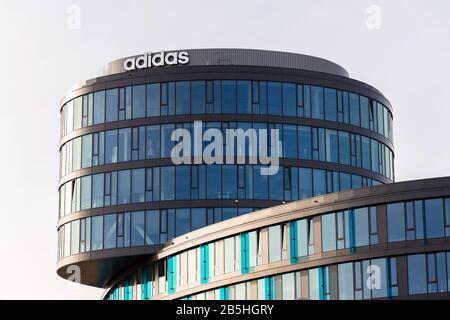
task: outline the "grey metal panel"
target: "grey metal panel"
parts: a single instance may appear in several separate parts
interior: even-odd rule
[[[328,60],[312,56],[288,52],[273,51],[252,49],[222,48],[212,48],[208,49],[191,49],[169,50],[164,52],[175,52],[185,51],[189,53],[189,65],[203,66],[208,65],[237,65],[274,67],[305,70],[326,73],[345,77],[349,77],[348,72],[340,66]],[[140,57],[143,53],[139,55],[118,59],[111,62],[104,66],[104,75],[126,72],[123,67],[126,59],[133,57]],[[182,66],[165,66],[161,68],[176,68]]]

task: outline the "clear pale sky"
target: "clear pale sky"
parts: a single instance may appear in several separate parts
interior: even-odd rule
[[[57,240],[59,111],[59,100],[76,82],[101,75],[103,65],[113,59],[145,52],[183,48],[228,47],[256,48],[304,53],[332,60],[347,69],[352,77],[375,86],[391,101],[394,109],[395,168],[397,181],[450,175],[450,87],[450,2],[441,0],[420,1],[404,0],[318,0],[266,1],[262,0],[150,1],[76,0],[42,1],[0,0],[0,122],[0,218],[0,299],[100,299],[103,290],[80,285],[71,285],[57,277],[55,269]],[[372,4],[381,9],[381,29],[369,29],[366,22],[372,15],[365,12]],[[72,4],[80,9],[80,28],[67,27],[67,20],[72,16],[66,12]]]

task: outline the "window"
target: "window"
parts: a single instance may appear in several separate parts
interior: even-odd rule
[[[299,126],[298,129],[298,143],[299,155],[300,159],[312,160],[312,143],[311,128],[309,127],[303,126]]]
[[[442,199],[431,199],[429,200],[425,200],[425,214],[426,236],[428,238],[435,238],[444,237],[444,222],[443,207],[443,203]]]
[[[144,222],[145,218],[144,211],[136,211],[138,212],[133,212],[131,216],[131,246],[143,246],[144,244],[144,239],[145,227]]]
[[[325,120],[333,121],[337,121],[337,107],[336,90],[334,89],[326,88],[324,89],[325,105]]]
[[[359,99],[359,95],[352,93],[349,94],[350,110],[350,124],[358,126],[360,126],[360,112]]]
[[[108,164],[112,163],[116,163],[118,159],[118,146],[117,135],[118,131],[116,130],[109,130],[111,131],[106,131],[105,138],[105,163]]]
[[[144,85],[136,85],[132,87],[132,92],[133,96],[132,103],[133,104],[132,109],[132,117],[135,118],[140,118],[145,117],[146,108],[145,104],[146,100],[146,86]]]
[[[336,224],[335,213],[325,215],[321,216],[322,228],[322,251],[325,252],[332,251],[336,250]]]
[[[249,114],[250,114],[252,110],[251,98],[251,85],[250,81],[237,81],[237,107],[238,113]]]
[[[175,192],[175,180],[174,182],[175,178],[174,172],[175,172],[173,165],[169,167],[161,167],[160,171],[161,173],[161,187],[160,185],[161,191],[161,200],[174,200]]]
[[[147,126],[146,129],[146,158],[149,159],[156,158],[160,157],[160,150],[161,152],[160,143],[160,126],[158,125],[154,125],[150,126]]]
[[[388,242],[405,241],[405,226],[404,207],[404,203],[402,202],[400,203],[388,204],[387,207],[388,234]]]
[[[191,231],[193,231],[195,230],[203,227],[206,226],[206,213],[205,208],[192,208],[191,211]]]
[[[355,244],[357,247],[360,246],[365,246],[369,245],[369,227],[368,212],[368,208],[360,208],[354,210],[354,215],[355,237]]]
[[[159,244],[160,230],[160,215],[159,210],[150,210],[146,212],[146,233],[145,231],[146,237],[146,242],[144,242],[148,245],[152,245]]]
[[[369,101],[367,97],[361,96],[360,97],[360,105],[361,123],[361,127],[368,129],[369,129]]]
[[[227,199],[237,199],[237,166],[233,165],[225,165],[223,166],[222,167],[222,198]]]
[[[132,170],[132,193],[131,202],[134,203],[144,202],[145,200],[145,169],[136,169]]]
[[[82,160],[81,164],[83,169],[84,168],[91,167],[92,165],[92,135],[91,134],[82,136]]]
[[[427,293],[426,274],[426,263],[424,253],[419,255],[412,255],[408,256],[408,280],[409,294],[413,295],[416,294],[423,294]]]
[[[90,209],[91,207],[91,176],[85,176],[81,178],[81,204],[80,208],[81,210]]]
[[[296,116],[296,108],[297,102],[296,104],[297,99],[296,94],[297,89],[295,84],[285,83],[284,82],[282,87],[283,97],[283,115],[288,116]]]
[[[191,84],[191,91],[192,97],[191,95],[192,107],[192,114],[201,114],[205,113],[205,99],[206,95],[205,90],[205,82],[203,81],[192,81]]]
[[[97,174],[92,176],[93,185],[92,190],[92,207],[95,208],[99,207],[103,207],[104,203],[104,190],[103,186],[104,174]]]
[[[110,90],[106,90],[106,122],[118,121],[118,89],[112,89]]]
[[[190,83],[187,81],[177,81],[176,84],[176,114],[189,114],[190,112]]]
[[[314,169],[313,172],[313,178],[314,192],[314,196],[317,196],[321,195],[326,194],[326,172],[327,171],[323,170]]]
[[[282,104],[281,95],[281,83],[277,82],[268,82],[268,114],[273,115],[281,115],[282,113],[282,107],[281,102]]]
[[[105,91],[99,91],[94,93],[94,104],[93,109],[94,107],[93,121],[93,125],[103,123],[105,122]]]
[[[131,181],[131,171],[129,170],[125,170],[121,171],[118,171],[118,204],[125,204],[130,203]]]
[[[338,266],[338,278],[339,296],[339,300],[353,300],[354,298],[353,279],[353,264],[351,261],[350,263],[340,264]]]
[[[131,136],[131,128],[127,128],[125,129],[119,129],[118,142],[118,160],[119,162],[130,161],[131,159],[131,149],[132,145]]]
[[[304,168],[300,168],[299,170],[299,174],[300,194],[300,199],[303,199],[312,197],[313,192],[312,187],[312,169]]]
[[[338,163],[339,161],[339,156],[338,141],[337,132],[336,130],[326,129],[326,161],[329,162]]]
[[[339,131],[339,162],[342,164],[346,165],[350,165],[350,133],[346,132]]]
[[[236,95],[236,81],[230,80],[223,80],[222,83],[222,112],[225,113],[236,113],[236,104],[237,100]]]
[[[270,263],[278,261],[282,260],[281,259],[281,255],[282,237],[280,225],[276,225],[278,226],[273,226],[268,228],[269,254],[269,261]]]
[[[159,83],[155,83],[153,84],[148,84],[147,87],[147,106],[146,104],[147,112],[147,116],[159,116],[160,114],[160,85]]]
[[[293,125],[284,125],[283,128],[283,147],[284,157],[289,158],[298,158],[298,153],[297,149],[298,145],[297,140],[297,127]]]
[[[312,86],[311,87],[311,117],[315,119],[324,119],[324,91],[322,87]]]
[[[117,220],[116,218],[116,214],[112,214],[108,215],[104,215],[104,249],[115,248],[116,246],[116,224]]]
[[[92,239],[91,246],[92,250],[98,250],[103,249],[103,216],[96,216],[92,217]]]
[[[235,271],[235,241],[234,237],[229,237],[231,238],[226,238],[224,241],[224,263],[225,267],[224,270],[225,274],[228,273]]]
[[[181,235],[189,232],[190,230],[190,209],[176,209],[176,236],[180,236]]]

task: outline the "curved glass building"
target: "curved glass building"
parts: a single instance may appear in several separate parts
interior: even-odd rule
[[[107,289],[106,299],[359,299],[421,296],[442,296],[450,283],[440,272],[447,272],[446,235],[450,233],[449,181],[444,179],[394,184],[393,110],[388,100],[374,87],[351,78],[343,68],[327,60],[293,53],[243,49],[194,49],[149,53],[117,60],[106,65],[103,76],[77,84],[61,101],[61,128],[57,273],[68,279],[75,264],[81,270],[81,283]],[[423,283],[411,283],[412,276],[425,279]],[[263,171],[272,165],[276,161],[273,172]],[[175,155],[183,153],[182,161]]]

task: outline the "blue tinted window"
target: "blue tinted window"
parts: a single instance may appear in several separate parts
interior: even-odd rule
[[[94,250],[98,250],[103,249],[103,216],[96,216],[92,217],[92,234],[91,249]]]
[[[112,89],[106,91],[106,122],[110,122],[119,120],[118,119],[118,89]]]
[[[81,178],[81,199],[80,210],[90,209],[91,207],[91,176],[85,176]]]
[[[324,90],[325,102],[325,120],[336,121],[337,121],[337,107],[336,90],[334,89],[325,88]]]
[[[372,170],[371,169],[371,156],[370,139],[366,137],[361,137],[362,149],[362,165],[364,169]]]
[[[190,210],[188,209],[177,209],[176,212],[176,236],[180,236],[181,235],[189,232],[190,230]]]
[[[118,204],[125,204],[130,203],[131,181],[131,174],[130,170],[124,170],[118,172]]]
[[[364,128],[369,129],[369,102],[367,97],[360,96],[360,104],[361,122],[361,126]]]
[[[252,106],[251,101],[251,85],[250,81],[237,81],[237,107],[238,113],[250,114],[252,111],[251,112]]]
[[[161,196],[161,200],[174,200],[175,192],[175,176],[174,171],[175,171],[173,166],[169,166],[171,167],[161,167],[160,170],[160,175],[161,177],[160,182]]]
[[[104,123],[105,121],[105,91],[99,91],[94,93],[94,104],[93,108],[94,108],[93,122],[94,126],[95,124]]]
[[[103,201],[104,197],[103,180],[104,175],[102,174],[97,174],[92,176],[92,180],[93,185],[92,192],[92,207],[94,208],[101,207],[104,205]]]
[[[338,264],[338,268],[339,300],[354,300],[354,290],[353,286],[354,282],[353,269],[353,264],[351,261],[350,263]]]
[[[170,124],[161,125],[162,136],[161,139],[161,157],[170,157],[171,152],[173,145],[174,147],[174,143],[175,142],[171,141],[171,135],[175,128],[175,125],[171,124]]]
[[[325,252],[332,251],[336,250],[336,224],[335,213],[331,213],[331,214],[324,215],[321,217],[322,227],[322,251]]]
[[[145,169],[141,168],[143,169],[136,169],[132,171],[132,197],[131,202],[133,203],[144,202],[145,200]]]
[[[222,184],[222,197],[225,199],[237,199],[237,166],[233,165],[225,165],[223,166],[222,167],[223,171]]]
[[[388,242],[405,241],[405,225],[404,208],[404,204],[402,201],[401,203],[387,204],[387,211],[388,233]]]
[[[228,80],[223,80],[222,83],[222,112],[225,113],[236,113],[236,81]]]
[[[425,200],[425,214],[426,236],[428,238],[438,238],[444,236],[444,222],[443,207],[443,203],[442,199],[432,199],[430,200]]]
[[[327,162],[331,162],[338,163],[339,156],[338,143],[337,131],[336,130],[326,129],[326,160]]]
[[[156,158],[160,157],[160,126],[158,125],[154,125],[150,126],[146,126],[146,139],[145,141],[146,145],[146,157],[147,159]]]
[[[269,199],[274,200],[282,200],[283,198],[283,170],[279,169],[277,173],[269,176]]]
[[[312,146],[311,127],[299,126],[298,137],[299,151],[299,155],[300,159],[312,160]]]
[[[160,114],[160,84],[158,83],[153,83],[155,84],[151,84],[147,85],[147,116],[159,116]]]
[[[319,170],[315,169],[314,168],[313,173],[314,197],[315,196],[326,194],[326,172],[323,170]]]
[[[188,166],[176,166],[176,199],[179,200],[186,200],[190,198],[190,190],[188,186],[190,185],[190,167]]]
[[[176,114],[189,114],[190,112],[190,83],[187,81],[177,81],[176,84]]]
[[[368,208],[360,208],[354,210],[354,215],[355,237],[355,245],[358,246],[365,246],[369,245],[369,227],[368,212]]]
[[[148,245],[159,244],[160,231],[159,230],[160,221],[159,216],[159,210],[151,210],[146,212],[146,244]]]
[[[349,94],[350,110],[350,124],[358,126],[360,125],[360,112],[359,99],[359,95],[351,93]]]
[[[193,81],[191,82],[192,102],[192,114],[201,114],[205,113],[205,99],[206,95],[205,88],[205,82],[203,81]]]
[[[288,116],[296,116],[297,104],[296,102],[297,98],[296,93],[297,89],[295,84],[285,83],[283,83],[282,92],[283,90],[283,115]]]
[[[299,169],[300,199],[303,199],[311,197],[312,197],[313,192],[312,191],[312,169],[306,168],[301,168]]]
[[[253,188],[254,192],[254,198],[257,199],[267,199],[268,197],[268,176],[266,175],[261,175],[260,170],[261,166],[253,166],[254,170],[253,174],[254,180],[254,184]]]
[[[146,86],[144,85],[136,85],[138,86],[133,86],[132,92],[133,96],[132,103],[132,117],[135,118],[140,118],[145,117],[146,108],[145,104],[146,100],[146,95],[145,97],[146,91]]]
[[[311,86],[311,117],[315,119],[324,119],[324,95],[323,88],[321,87]]]
[[[105,136],[105,162],[106,164],[115,163],[117,162],[118,153],[118,144],[117,135],[118,131],[116,130],[109,130],[111,131],[106,131]]]
[[[111,214],[109,215],[105,215],[104,218],[104,249],[115,248],[116,246],[116,222],[117,224],[116,214]]]
[[[118,153],[118,161],[121,162],[126,161],[130,161],[131,159],[131,128],[128,128],[124,129],[119,129],[119,141],[118,146],[119,144]]]
[[[408,278],[409,294],[413,295],[414,294],[423,294],[427,293],[426,272],[426,266],[425,255],[421,254],[422,255],[412,255],[408,256]]]
[[[210,166],[206,166],[207,170],[207,198],[210,199],[220,199],[222,194],[221,193],[221,184],[222,186],[221,179],[221,166],[217,165],[208,165]]]
[[[84,168],[92,166],[92,135],[91,134],[82,136],[82,163],[81,161],[82,168]]]
[[[268,114],[275,115],[280,115],[282,114],[281,87],[281,83],[277,82],[268,82]]]
[[[131,246],[143,246],[144,244],[144,237],[145,227],[144,222],[145,218],[144,211],[139,211],[137,212],[133,212],[131,216]]]
[[[350,174],[341,172],[340,175],[340,182],[339,180],[340,187],[340,191],[345,191],[350,190],[352,186],[351,185],[351,176]]]
[[[371,140],[371,146],[372,164],[372,171],[379,172],[379,147],[378,142],[372,139]]]
[[[284,156],[288,158],[296,158],[298,157],[297,146],[298,146],[297,139],[297,127],[294,125],[284,125],[283,140],[283,146]]]
[[[339,131],[339,160],[341,164],[350,165],[350,133],[346,132]]]
[[[203,227],[206,226],[206,213],[205,208],[192,208],[191,211],[191,231],[193,231],[195,230]]]

